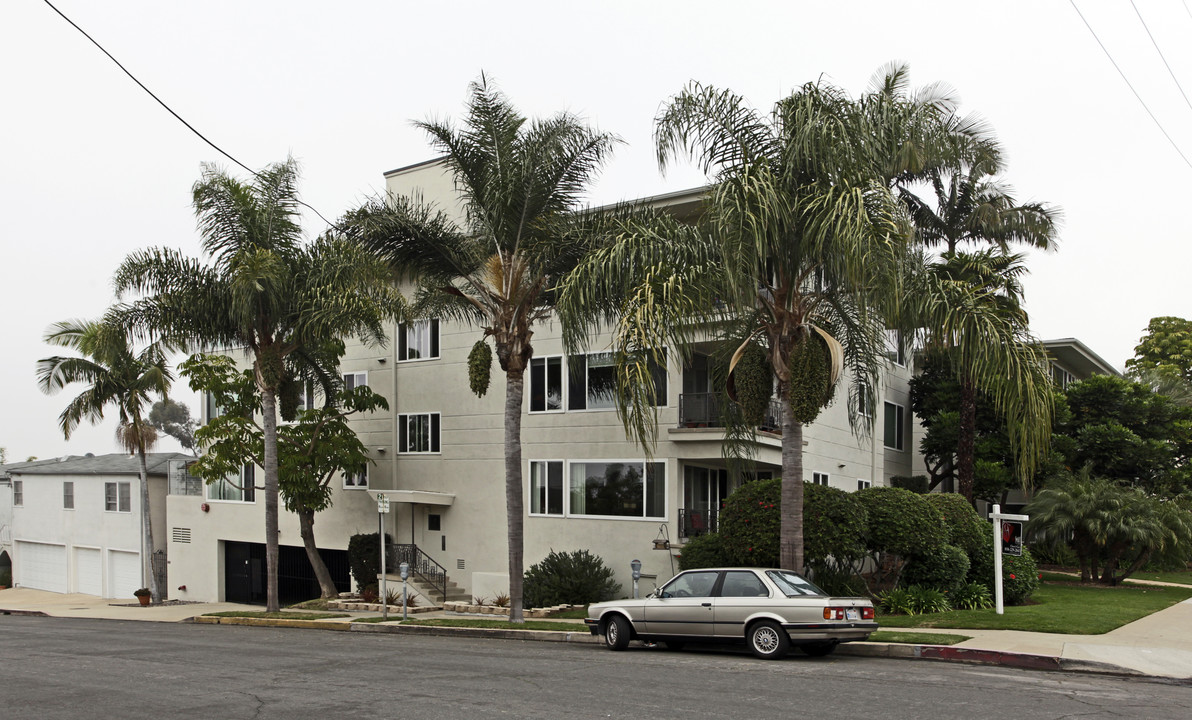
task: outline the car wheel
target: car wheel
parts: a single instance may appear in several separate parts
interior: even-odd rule
[[[631,628],[627,620],[622,615],[614,615],[607,623],[605,629],[605,643],[606,647],[612,650],[623,650],[628,646],[632,633]]]
[[[666,648],[672,651],[680,651],[684,649],[687,643],[683,641],[665,641]]]
[[[750,649],[755,656],[764,659],[774,659],[785,657],[789,651],[790,643],[788,635],[777,623],[770,621],[761,621],[750,627],[747,632],[746,639]]]
[[[802,645],[800,646],[800,650],[807,655],[814,657],[823,657],[831,654],[837,647],[839,643],[835,641],[824,642]]]

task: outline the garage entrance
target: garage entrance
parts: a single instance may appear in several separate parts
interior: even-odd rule
[[[225,542],[225,602],[264,604],[266,600],[266,564],[264,543]],[[304,547],[279,546],[278,592],[280,604],[285,605],[319,597],[321,592]],[[319,552],[338,590],[343,593],[351,589],[347,551],[320,548]]]
[[[13,581],[23,587],[62,593],[68,592],[67,554],[65,545],[17,541],[15,545],[17,566]]]

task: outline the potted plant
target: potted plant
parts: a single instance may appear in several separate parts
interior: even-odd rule
[[[135,591],[134,594],[138,599],[142,606],[147,606],[150,604],[151,596],[151,591],[147,588],[140,588]]]

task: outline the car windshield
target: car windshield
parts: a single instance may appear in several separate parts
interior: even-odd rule
[[[782,570],[766,571],[767,575],[787,597],[814,595],[827,595],[822,590],[796,573]]]

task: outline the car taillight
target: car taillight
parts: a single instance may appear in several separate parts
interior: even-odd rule
[[[827,620],[841,620],[845,619],[845,612],[844,608],[838,608],[826,607],[823,611],[823,617]]]
[[[872,607],[863,607],[861,616],[863,620],[873,620],[875,617],[875,609]]]

